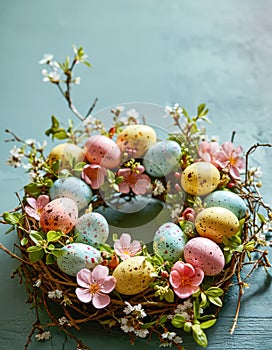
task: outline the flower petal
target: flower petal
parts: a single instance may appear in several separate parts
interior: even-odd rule
[[[114,289],[116,285],[116,281],[115,277],[111,276],[107,276],[109,277],[106,277],[100,290],[103,293],[109,293]]]
[[[195,274],[190,280],[190,284],[193,286],[199,286],[202,282],[204,278],[204,274],[203,270],[199,268],[195,268]]]
[[[181,277],[177,270],[173,270],[170,272],[170,276],[169,278],[171,285],[175,288],[179,288],[179,287],[181,284]]]
[[[129,249],[130,254],[131,252],[131,256],[133,256],[140,252],[142,249],[140,242],[136,240],[135,240],[130,244]]]
[[[89,291],[89,289],[81,288],[76,288],[75,292],[79,300],[85,303],[89,303],[92,299],[92,295]]]
[[[92,278],[92,283],[94,283],[98,282],[99,284],[103,284],[103,283],[107,276],[108,278],[109,270],[107,266],[100,265],[97,265],[92,271],[91,280]]]
[[[185,285],[187,286],[182,286],[179,288],[174,288],[174,291],[177,296],[182,299],[186,298],[190,296],[200,288],[197,286],[189,286]]]
[[[130,234],[125,233],[121,233],[123,234],[120,237],[120,243],[123,248],[124,249],[128,249],[130,246],[131,242],[131,238]]]
[[[100,309],[106,307],[110,302],[110,297],[108,295],[100,293],[96,293],[93,297],[92,303],[95,308]]]
[[[38,221],[40,220],[40,216],[36,209],[33,208],[29,206],[25,206],[25,208],[24,208],[27,215],[37,220]]]
[[[26,200],[27,202],[32,208],[37,209],[37,200],[36,199],[31,197],[32,198],[27,198]]]
[[[91,271],[89,269],[83,268],[85,269],[81,269],[77,274],[76,279],[77,277],[77,282],[80,286],[85,288],[89,288],[91,283]]]
[[[36,203],[37,209],[41,209],[40,210],[44,208],[49,202],[49,196],[47,195],[40,195],[37,199]]]
[[[122,193],[128,193],[130,192],[130,188],[128,184],[124,181],[122,182],[119,184],[118,183],[119,189],[119,191]]]

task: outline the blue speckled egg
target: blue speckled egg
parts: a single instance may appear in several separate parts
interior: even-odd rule
[[[179,162],[181,155],[181,150],[180,146],[177,142],[169,140],[165,140],[155,144],[150,147],[144,156],[143,160],[143,164],[145,168],[147,174],[156,177],[160,177],[168,175],[172,171],[178,168]]]
[[[235,193],[228,191],[223,190],[220,190],[213,192],[206,197],[204,203],[207,208],[210,207],[222,207],[227,209],[231,211],[236,215],[238,219],[240,219],[245,216],[247,209],[246,205],[242,198],[238,195]]]
[[[81,216],[78,220],[77,224],[75,228],[75,232],[78,236],[76,242],[84,243],[98,248],[100,244],[105,243],[108,237],[109,233],[109,227],[107,221],[104,216],[99,213],[91,212],[92,213],[87,213]]]
[[[49,193],[51,200],[57,198],[64,197],[72,199],[76,202],[79,210],[80,210],[88,206],[91,201],[93,193],[89,185],[87,185],[84,181],[79,178],[75,177],[69,177],[67,178],[59,179],[54,182],[49,191]]]
[[[102,260],[100,253],[97,249],[91,246],[81,243],[72,243],[62,248],[64,254],[57,258],[57,264],[61,271],[69,275],[74,276],[82,269],[85,268],[91,269],[98,265]]]
[[[183,254],[183,250],[187,240],[185,235],[179,226],[171,222],[167,222],[159,227],[155,234],[153,241],[153,247],[154,253],[159,255],[163,257],[163,259],[173,262],[177,261]]]

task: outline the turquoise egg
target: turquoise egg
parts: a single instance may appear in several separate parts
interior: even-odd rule
[[[67,178],[57,179],[50,188],[49,193],[51,200],[62,197],[73,199],[77,205],[79,210],[80,210],[88,206],[91,201],[93,193],[89,185],[79,178],[75,177],[69,177]]]
[[[99,213],[91,212],[92,213],[87,213],[83,215],[79,218],[75,228],[75,232],[78,236],[75,242],[79,242],[90,245],[98,248],[100,244],[105,243],[108,237],[109,233],[109,226],[104,216]]]
[[[69,275],[74,276],[82,269],[85,268],[91,269],[98,265],[102,260],[100,253],[97,249],[91,246],[81,243],[72,243],[62,248],[64,254],[57,258],[57,264],[61,271]]]
[[[239,219],[243,218],[245,216],[247,209],[246,205],[242,198],[240,196],[233,192],[223,190],[219,190],[211,193],[205,198],[204,203],[206,207],[206,208],[211,207],[222,207],[227,209],[233,212],[237,217]]]
[[[167,222],[160,226],[157,230],[154,237],[153,242],[153,249],[154,253],[161,256],[164,260],[168,260],[174,262],[181,258],[183,253],[184,247],[187,241],[185,234],[183,232],[179,226],[171,222]]]
[[[168,175],[172,171],[178,168],[181,155],[181,150],[180,146],[176,141],[166,140],[152,145],[148,150],[144,156],[143,160],[143,164],[145,168],[146,173],[152,176],[156,177],[160,177]]]

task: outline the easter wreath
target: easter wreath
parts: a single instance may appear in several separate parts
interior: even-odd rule
[[[107,329],[117,329],[129,335],[132,345],[136,339],[157,335],[162,347],[173,346],[183,350],[182,332],[191,333],[197,344],[205,348],[208,343],[205,329],[213,326],[222,307],[225,293],[232,284],[237,284],[239,289],[237,307],[231,332],[236,328],[243,290],[247,285],[247,279],[258,266],[270,267],[264,234],[271,223],[272,213],[259,191],[259,168],[250,168],[249,156],[259,147],[271,147],[271,144],[255,144],[245,154],[240,146],[235,148],[233,140],[220,144],[206,135],[205,129],[199,127],[199,122],[207,120],[208,108],[203,104],[198,107],[196,116],[190,117],[184,108],[177,105],[165,108],[166,115],[172,118],[177,129],[162,140],[158,140],[154,128],[139,121],[135,110],[130,110],[124,119],[124,107],[119,106],[110,110],[113,116],[110,130],[92,115],[96,99],[84,118],[72,102],[71,86],[80,82],[74,75],[74,69],[79,62],[89,66],[83,48],[75,48],[71,62],[68,56],[64,63],[58,63],[48,54],[39,62],[49,67],[42,71],[45,80],[56,86],[67,101],[70,109],[82,122],[80,128],[75,128],[71,120],[65,129],[53,115],[52,124],[45,134],[61,142],[46,154],[46,147],[33,140],[23,140],[11,131],[6,130],[21,147],[13,146],[7,163],[14,167],[25,166],[32,179],[24,188],[24,196],[17,195],[20,206],[1,215],[1,223],[11,225],[9,232],[17,230],[19,241],[15,246],[21,254],[15,254],[0,243],[0,248],[21,263],[16,271],[25,282],[29,302],[35,308],[37,317],[25,345],[26,350],[34,336],[38,341],[50,338],[50,327],[58,327],[77,342],[77,349],[90,349],[71,331],[90,321],[97,321]],[[167,219],[155,229],[151,245],[134,239],[127,233],[113,234],[113,243],[108,245],[109,227],[107,220],[107,209],[113,203],[117,205],[135,204],[135,199],[145,196],[162,204],[168,214]],[[50,320],[44,325],[40,319],[40,310],[45,310]],[[251,264],[251,271],[243,277],[242,269],[245,264]]]

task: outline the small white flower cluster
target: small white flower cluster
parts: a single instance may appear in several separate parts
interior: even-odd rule
[[[155,179],[154,183],[153,194],[155,196],[162,194],[165,190],[165,188],[163,184],[159,179]]]
[[[126,333],[133,332],[137,336],[141,338],[145,338],[148,334],[149,332],[148,330],[141,327],[144,323],[139,320],[146,316],[146,314],[141,304],[140,304],[133,306],[129,303],[125,302],[127,306],[125,307],[123,311],[126,315],[126,317],[121,318],[121,329]]]
[[[68,319],[64,316],[58,319],[58,321],[60,326],[62,326],[66,325],[70,327],[71,327],[71,325]]]
[[[49,340],[51,338],[51,334],[50,331],[44,331],[46,332],[39,333],[35,335],[36,340],[39,341]]]
[[[51,299],[61,299],[63,296],[63,292],[60,290],[57,289],[53,291],[49,291],[48,293],[48,297]]]
[[[182,316],[187,320],[190,320],[192,316],[193,310],[193,305],[190,299],[186,299],[182,304],[178,304],[175,310],[174,309],[174,314],[178,314]],[[169,314],[168,319],[172,319],[174,316],[175,315],[170,315]]]
[[[183,114],[183,110],[182,107],[180,107],[178,103],[175,103],[173,107],[167,106],[166,105],[164,112],[165,110],[166,114],[165,117],[169,116],[173,117],[174,116],[179,117]]]
[[[175,333],[176,332],[170,332],[168,331],[164,333],[161,336],[163,340],[163,342],[161,342],[160,347],[171,347],[173,343],[176,344],[181,344],[183,341],[184,340]]]

